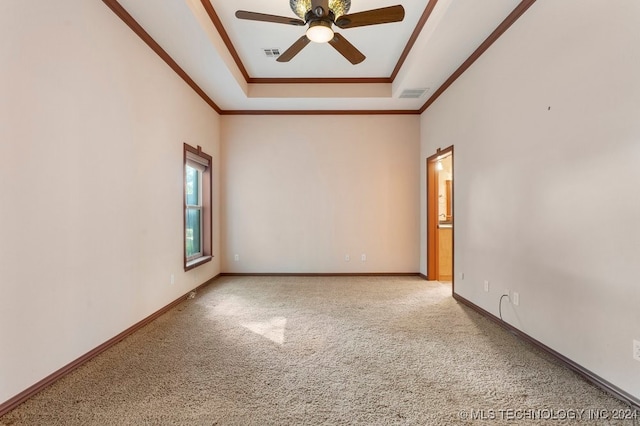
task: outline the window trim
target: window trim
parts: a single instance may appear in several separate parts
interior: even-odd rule
[[[183,202],[183,250],[184,270],[187,271],[208,262],[213,259],[212,250],[213,233],[212,212],[212,156],[203,152],[201,146],[193,147],[184,142],[183,147],[183,192],[182,196]],[[201,173],[201,210],[201,218],[202,222],[201,231],[201,255],[197,257],[187,258],[186,235],[186,216],[187,212],[186,195],[187,191],[186,182],[186,167],[189,161],[200,165],[205,168]]]

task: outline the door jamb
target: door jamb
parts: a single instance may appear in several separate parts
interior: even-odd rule
[[[438,183],[436,167],[436,163],[439,158],[447,154],[451,153],[453,158],[454,146],[452,145],[444,149],[438,148],[435,154],[427,158],[426,162],[427,170],[426,176],[427,182],[427,280],[438,280],[438,231]],[[455,182],[455,176],[452,180],[451,193],[452,201],[451,203],[452,223],[455,222],[455,207],[453,202]],[[452,248],[452,292],[454,287],[455,277],[454,261],[455,257],[455,244]],[[455,226],[452,227],[453,245],[455,242]],[[454,171],[454,165],[452,160],[452,175]]]

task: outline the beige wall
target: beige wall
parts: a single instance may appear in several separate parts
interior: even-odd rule
[[[0,9],[0,245],[0,404],[162,307],[219,272],[218,211],[215,215],[214,262],[185,274],[182,265],[182,142],[201,146],[213,156],[217,183],[219,167],[219,117],[100,1],[64,0],[52,2],[2,2]],[[175,273],[175,284],[170,286],[170,275]]]
[[[222,121],[222,230],[222,270],[228,272],[417,272],[419,265],[419,116],[223,116]],[[363,253],[368,257],[365,263],[360,260]],[[345,261],[345,254],[350,254],[350,262]],[[239,261],[234,260],[235,253],[239,255]]]
[[[441,147],[455,145],[455,292],[498,316],[498,301],[507,288],[520,293],[520,305],[503,304],[504,320],[639,399],[640,397],[640,363],[632,359],[632,339],[640,340],[640,221],[640,198],[637,194],[640,180],[640,50],[640,1],[622,0],[612,3],[595,0],[539,1],[421,116],[422,161]],[[490,292],[483,292],[483,280],[490,280]],[[421,217],[426,217],[424,196]]]

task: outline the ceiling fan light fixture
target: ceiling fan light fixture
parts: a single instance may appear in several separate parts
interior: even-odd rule
[[[311,11],[312,5],[311,0],[289,0],[291,9],[299,18],[304,20],[308,12]],[[351,4],[351,0],[329,0],[329,9],[334,13],[335,19],[345,14],[349,11]]]
[[[334,33],[329,22],[323,21],[316,21],[310,23],[309,27],[306,33],[307,38],[313,42],[318,43],[324,43],[328,42],[333,39]]]

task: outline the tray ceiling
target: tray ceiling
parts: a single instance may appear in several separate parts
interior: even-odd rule
[[[353,66],[328,44],[311,43],[289,62],[281,63],[266,54],[264,50],[277,49],[282,52],[304,34],[306,27],[242,20],[234,16],[237,9],[295,18],[287,0],[239,0],[232,2],[216,0],[102,0],[115,10],[119,8],[133,21],[149,36],[201,92],[201,96],[209,98],[222,113],[270,113],[299,111],[417,113],[478,48],[502,25],[513,23],[535,0],[352,0],[350,13],[400,4],[406,9],[403,22],[347,29],[333,28],[366,55],[364,62]]]

